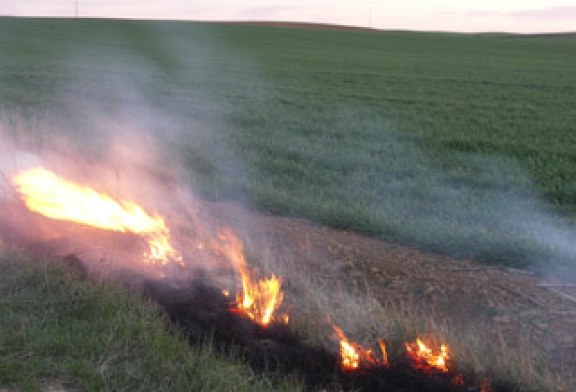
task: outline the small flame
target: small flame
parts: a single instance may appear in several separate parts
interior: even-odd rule
[[[288,318],[287,315],[277,316],[273,313],[281,307],[283,299],[283,293],[281,290],[282,279],[273,275],[268,278],[261,279],[254,281],[253,274],[248,270],[243,249],[243,243],[231,229],[219,229],[218,237],[222,241],[217,244],[213,244],[212,248],[217,251],[225,255],[232,263],[241,276],[242,282],[242,292],[236,295],[236,305],[240,311],[245,314],[255,322],[265,327],[273,321],[287,322]]]
[[[345,372],[350,372],[358,370],[359,368],[372,367],[388,367],[389,365],[387,352],[384,341],[382,339],[378,339],[378,344],[382,355],[382,359],[375,358],[372,350],[363,348],[360,344],[350,341],[340,328],[333,324],[333,330],[336,336],[339,340],[340,348],[340,363],[341,369]]]
[[[410,358],[413,360],[415,368],[425,371],[438,370],[445,373],[449,371],[447,366],[447,362],[450,358],[448,346],[444,344],[440,345],[440,352],[436,353],[430,348],[418,337],[414,343],[405,343],[406,350]]]
[[[387,350],[384,340],[380,338],[378,338],[378,345],[380,349],[382,356],[382,361],[383,365],[387,367],[389,366],[389,362]]]
[[[347,371],[352,371],[358,369],[360,364],[360,356],[354,344],[350,342],[341,329],[334,325],[333,328],[334,332],[340,341],[340,348],[341,366],[342,370]]]
[[[130,232],[143,236],[148,242],[150,250],[146,255],[150,261],[159,261],[165,264],[171,258],[181,261],[177,251],[169,244],[169,232],[162,217],[149,215],[142,207],[132,201],[118,201],[91,188],[68,181],[41,167],[27,170],[16,175],[13,180],[17,190],[28,208],[32,211],[53,219],[73,222],[106,230],[121,232]]]
[[[488,379],[484,378],[481,380],[480,391],[481,392],[494,392],[494,389],[491,383]]]
[[[370,349],[363,348],[359,343],[350,341],[340,328],[333,324],[332,326],[335,336],[339,339],[340,351],[340,366],[343,372],[353,372],[378,367],[383,367],[388,368],[391,366],[389,361],[387,348],[383,339],[378,338],[377,342],[381,354],[380,358],[375,357],[374,352]],[[405,343],[407,355],[410,360],[410,365],[413,369],[427,373],[439,372],[450,374],[450,370],[447,363],[451,359],[448,346],[444,344],[440,345],[440,349],[437,354],[430,348],[418,337],[414,343]],[[451,382],[457,386],[465,386],[465,378],[460,374],[456,374],[451,377]],[[480,388],[481,392],[493,392],[491,384],[487,379],[483,379]]]
[[[452,378],[452,383],[457,386],[463,386],[465,385],[465,381],[463,375],[459,374]]]

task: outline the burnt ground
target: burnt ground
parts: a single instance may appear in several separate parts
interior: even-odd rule
[[[483,264],[468,260],[458,260],[340,230],[331,229],[299,219],[275,216],[249,210],[234,204],[220,204],[207,206],[224,224],[229,224],[240,233],[249,232],[252,239],[259,239],[279,252],[296,249],[300,259],[310,273],[322,273],[327,263],[353,285],[362,287],[384,305],[408,303],[413,312],[419,310],[424,314],[435,314],[449,321],[454,328],[480,329],[496,341],[501,341],[511,346],[533,346],[560,376],[564,380],[570,379],[573,386],[576,375],[576,285],[539,276],[529,271]]]
[[[308,344],[285,324],[280,322],[274,322],[263,328],[241,313],[231,311],[231,302],[220,289],[207,284],[205,279],[200,276],[195,279],[176,282],[172,279],[158,280],[150,280],[145,285],[144,294],[163,307],[171,319],[188,338],[193,345],[209,340],[218,350],[229,353],[237,351],[241,357],[245,359],[256,372],[272,371],[296,376],[313,390],[355,391],[372,392],[386,391],[391,392],[472,392],[488,391],[481,388],[481,381],[467,376],[467,382],[456,386],[453,381],[457,373],[445,373],[432,369],[426,372],[414,370],[413,362],[408,356],[398,359],[388,367],[364,367],[357,371],[351,372],[340,370],[338,354],[315,345]],[[511,392],[516,390],[511,386],[491,384],[490,392]]]

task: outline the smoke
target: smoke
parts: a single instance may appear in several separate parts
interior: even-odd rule
[[[194,37],[187,37],[192,31],[173,23],[169,29],[162,24],[145,27],[135,24],[125,30],[105,21],[94,23],[85,20],[82,26],[64,26],[55,65],[47,75],[58,80],[32,80],[23,88],[36,92],[38,100],[22,107],[7,105],[0,112],[0,204],[0,236],[8,243],[25,247],[43,257],[76,255],[91,274],[108,279],[120,278],[131,280],[137,275],[178,282],[194,278],[202,271],[204,279],[218,288],[234,288],[239,284],[229,260],[208,250],[206,245],[218,240],[218,227],[233,226],[245,242],[251,268],[256,266],[262,278],[273,273],[281,275],[287,288],[291,286],[289,303],[308,302],[311,311],[327,313],[336,306],[326,286],[303,275],[298,266],[311,261],[327,267],[324,256],[317,260],[304,259],[284,240],[282,252],[266,241],[278,242],[278,238],[265,237],[258,241],[265,229],[254,230],[252,218],[232,208],[221,214],[221,204],[208,202],[210,198],[243,198],[229,178],[244,179],[248,171],[230,144],[239,110],[235,105],[245,96],[231,96],[228,87],[233,74],[241,75],[247,88],[264,90],[268,87],[252,72],[244,59],[234,53],[213,55],[222,46],[206,26],[193,29]],[[172,262],[167,265],[151,264],[144,261],[145,244],[138,235],[105,231],[41,217],[27,210],[14,188],[12,179],[18,172],[40,165],[66,179],[118,199],[140,204],[148,213],[163,216],[169,228],[172,245],[181,253],[184,267]],[[340,308],[355,308],[357,313],[364,312],[360,299],[344,290],[339,290]],[[78,35],[94,40],[85,45],[68,37],[75,28],[82,30]],[[0,75],[0,80],[18,80],[18,69]],[[136,34],[143,40],[141,46],[133,47],[134,40],[124,35]],[[21,97],[4,96],[3,102],[19,101]],[[51,40],[37,44],[48,51]],[[27,37],[19,31],[20,38],[35,41],[37,37]],[[35,65],[21,71],[34,73]],[[330,268],[326,273],[339,274]],[[216,80],[214,74],[224,75]]]
[[[273,139],[275,130],[285,122],[287,127],[317,127],[314,122],[294,121],[299,114],[289,110],[278,119],[267,119],[264,114],[255,119],[240,115],[236,106],[265,109],[266,101],[279,93],[260,71],[259,64],[247,60],[248,56],[219,38],[213,26],[205,25],[174,24],[126,22],[129,26],[103,21],[84,21],[81,26],[68,25],[42,38],[26,36],[15,22],[10,32],[25,38],[30,54],[56,52],[44,73],[33,72],[38,64],[30,64],[26,71],[8,67],[0,79],[15,91],[13,96],[5,96],[4,102],[22,102],[27,94],[17,89],[17,80],[27,72],[35,75],[25,90],[37,92],[35,98],[25,105],[5,105],[3,112],[3,148],[20,152],[2,155],[2,173],[11,173],[31,162],[42,162],[63,175],[95,185],[100,190],[118,197],[138,200],[161,211],[180,216],[177,211],[201,204],[192,195],[199,192],[204,198],[237,199],[247,196],[241,190],[260,180],[275,184],[273,180],[259,178],[266,170],[245,167],[245,161],[254,158],[238,156],[241,149],[229,145],[238,141],[236,127],[247,128],[246,122],[255,121],[254,133],[266,128]],[[391,233],[389,237],[454,256],[475,258],[521,266],[535,266],[549,272],[574,260],[573,231],[570,225],[547,211],[547,207],[534,196],[529,178],[512,161],[499,157],[461,153],[446,162],[428,155],[418,142],[394,132],[395,124],[369,109],[343,107],[320,114],[327,126],[342,131],[342,145],[329,145],[341,171],[337,174],[341,187],[359,196],[349,204],[378,233]],[[293,139],[280,142],[282,149],[311,164],[318,160],[317,149],[322,149],[323,138],[308,138],[303,147],[296,133]],[[379,156],[376,170],[370,167],[370,155],[366,159],[347,142],[346,133],[372,136],[375,149],[367,154]],[[87,43],[74,40],[72,32],[75,28],[82,37],[91,37]],[[256,92],[253,106],[245,102],[251,91]],[[362,198],[366,189],[380,198]],[[17,50],[14,44],[4,42],[8,52]],[[370,134],[364,130],[382,128]]]
[[[0,163],[3,203],[17,204],[9,179],[18,171],[40,164],[67,178],[120,199],[131,200],[166,218],[176,248],[182,252],[187,266],[205,271],[218,288],[230,284],[221,271],[231,265],[200,252],[197,245],[216,236],[217,226],[232,225],[240,232],[255,263],[259,262],[263,275],[272,270],[284,278],[288,291],[310,308],[309,313],[328,314],[348,332],[366,328],[376,332],[383,327],[370,317],[377,303],[367,305],[366,294],[345,287],[333,290],[341,274],[322,253],[305,256],[277,238],[254,239],[263,232],[250,227],[254,223],[236,210],[210,203],[207,199],[237,199],[247,196],[237,189],[248,188],[266,170],[247,169],[250,150],[243,158],[231,144],[239,140],[237,126],[270,133],[265,140],[280,151],[289,153],[310,164],[318,162],[319,149],[332,149],[327,158],[337,162],[334,177],[354,197],[346,202],[375,232],[390,233],[388,237],[458,257],[477,258],[495,262],[505,260],[516,266],[535,266],[545,273],[572,272],[576,252],[573,227],[548,211],[546,205],[535,196],[529,178],[513,161],[500,157],[459,153],[447,161],[429,154],[417,141],[393,131],[395,124],[363,108],[335,108],[314,114],[326,122],[321,128],[342,131],[326,144],[320,136],[302,137],[298,132],[318,131],[317,118],[295,121],[290,110],[277,119],[266,119],[266,100],[278,93],[246,58],[221,42],[210,26],[148,25],[130,22],[128,29],[110,22],[83,21],[79,35],[93,39],[85,45],[70,38],[73,25],[64,28],[63,39],[58,41],[59,65],[50,66],[54,80],[33,79],[26,89],[39,92],[34,102],[23,108],[6,106],[1,114]],[[29,243],[49,241],[53,254],[76,253],[101,275],[125,269],[178,280],[183,276],[181,268],[143,265],[138,239],[76,228],[35,218],[19,207],[19,217],[2,215],[3,232],[16,232]],[[284,119],[294,130],[290,140],[275,140],[274,131]],[[371,137],[374,151],[359,151],[351,141],[357,137]],[[261,109],[257,118],[239,115],[239,108]],[[0,76],[0,80],[17,80],[18,69]],[[322,279],[316,278],[301,266],[314,265]],[[258,93],[254,104],[244,102],[253,90]],[[284,251],[265,242],[283,242]],[[4,100],[22,101],[18,92]],[[329,206],[339,195],[325,195]],[[314,192],[326,192],[320,180]],[[376,198],[363,198],[364,191],[380,196]],[[370,166],[372,157],[379,162],[376,170]]]
[[[42,166],[67,179],[109,195],[119,200],[128,200],[141,204],[149,213],[161,215],[174,226],[176,240],[184,243],[201,234],[191,229],[198,226],[209,227],[211,221],[202,217],[197,199],[189,191],[189,186],[181,181],[183,170],[179,162],[178,152],[172,153],[167,146],[178,145],[182,139],[182,118],[165,109],[159,96],[172,93],[164,88],[160,66],[144,59],[124,42],[122,35],[112,29],[95,35],[95,41],[87,45],[78,42],[62,45],[67,51],[54,61],[61,62],[56,73],[47,72],[47,77],[60,77],[58,83],[33,80],[19,88],[37,92],[40,99],[32,104],[10,108],[11,99],[18,100],[9,94],[3,98],[6,103],[0,115],[0,188],[3,204],[2,233],[15,243],[38,248],[43,256],[74,253],[100,274],[105,274],[125,268],[137,269],[142,268],[142,250],[137,237],[115,233],[99,233],[93,229],[68,225],[62,222],[49,222],[26,211],[14,190],[12,179],[16,173],[35,166]],[[12,81],[18,78],[20,72],[4,66],[0,79]],[[22,36],[22,31],[15,31],[23,39],[43,47],[36,37]],[[63,26],[66,33],[75,26]],[[189,123],[187,129],[201,129]],[[112,37],[114,44],[108,45],[107,39]],[[87,22],[86,29],[95,28]],[[33,69],[36,64],[26,64]],[[169,270],[161,274],[175,273]],[[16,95],[25,93],[17,90]]]
[[[379,230],[391,233],[390,237],[458,258],[468,258],[515,267],[526,267],[546,275],[571,274],[575,278],[576,244],[576,231],[573,221],[563,217],[539,197],[529,176],[513,159],[501,156],[462,152],[453,154],[450,158],[436,156],[430,148],[417,139],[403,137],[387,128],[379,132],[380,166],[390,168],[385,172],[379,173],[377,182],[367,183],[365,174],[354,170],[342,182],[353,188],[371,187],[380,197],[361,208]]]

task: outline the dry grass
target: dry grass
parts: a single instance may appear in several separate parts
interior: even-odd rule
[[[284,278],[288,306],[292,309],[291,324],[296,331],[312,344],[319,345],[336,352],[338,345],[332,334],[331,323],[338,325],[353,340],[365,345],[375,346],[378,336],[386,340],[392,358],[398,358],[404,351],[404,342],[413,341],[418,336],[432,342],[448,343],[457,372],[479,380],[485,378],[501,385],[508,385],[519,391],[575,391],[576,384],[561,374],[552,370],[539,350],[532,342],[529,336],[523,336],[514,342],[508,342],[500,331],[492,325],[480,322],[462,328],[462,324],[453,322],[456,315],[444,313],[411,300],[383,303],[377,300],[372,292],[378,289],[365,280],[362,284],[352,283],[335,268],[325,261],[302,260],[270,249],[260,249],[248,239],[251,261],[261,260],[262,271],[272,270]]]

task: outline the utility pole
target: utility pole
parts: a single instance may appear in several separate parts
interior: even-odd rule
[[[372,5],[370,5],[369,8],[369,24],[368,22],[370,29],[372,26]]]
[[[78,18],[78,0],[75,0],[75,18]]]

